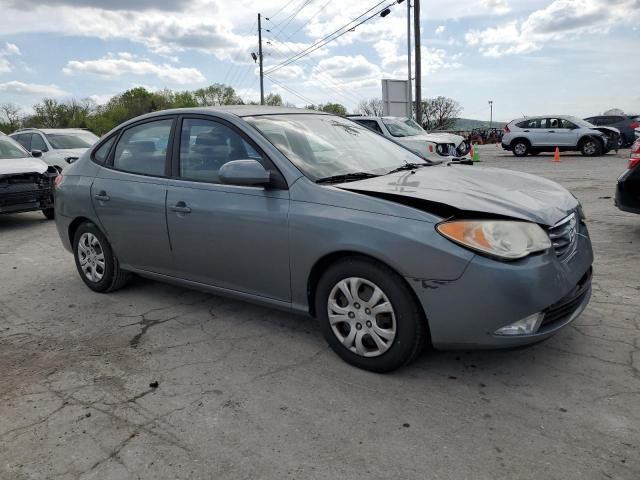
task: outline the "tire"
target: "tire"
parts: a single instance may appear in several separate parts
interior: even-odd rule
[[[54,208],[45,208],[47,209],[42,209],[42,212],[45,217],[49,220],[54,220],[55,218],[55,212]]]
[[[111,292],[123,287],[130,278],[130,273],[120,269],[118,260],[115,256],[109,243],[104,235],[93,223],[85,222],[79,226],[75,233],[73,241],[73,249],[76,266],[81,278],[88,287],[94,291],[102,293]],[[86,258],[89,263],[83,262]]]
[[[602,155],[603,151],[603,147],[602,142],[596,139],[589,137],[581,140],[579,148],[582,155],[585,156],[598,156]]]
[[[428,329],[422,310],[403,278],[387,267],[373,260],[355,256],[344,258],[328,267],[318,282],[315,299],[315,308],[326,340],[332,349],[346,362],[359,368],[380,373],[390,372],[413,361],[423,349]],[[372,300],[376,288],[380,289],[381,295]],[[337,321],[332,325],[329,318],[330,313]],[[344,293],[344,287],[351,296],[352,302]],[[376,307],[380,311],[377,315],[370,312]],[[329,301],[334,305],[330,312]],[[350,293],[356,291],[355,297]]]
[[[527,140],[523,139],[516,139],[512,144],[512,150],[514,155],[518,157],[525,157],[530,151],[530,144]]]

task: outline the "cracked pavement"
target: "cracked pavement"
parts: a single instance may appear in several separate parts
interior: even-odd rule
[[[601,159],[563,153],[561,164],[552,164],[550,154],[520,160],[491,145],[479,149],[485,164],[526,171],[555,179],[570,189],[584,204],[596,256],[593,299],[584,314],[571,326],[545,343],[511,351],[427,352],[415,364],[389,375],[371,374],[346,365],[328,349],[314,320],[138,278],[123,290],[106,296],[89,291],[78,277],[71,255],[62,248],[54,225],[37,212],[0,217],[0,479],[337,479],[530,479],[640,479],[640,216],[617,211],[612,199],[616,177],[626,168],[628,149]]]

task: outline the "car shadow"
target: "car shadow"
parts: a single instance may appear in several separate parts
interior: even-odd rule
[[[0,232],[6,230],[10,230],[14,231],[27,229],[39,224],[52,222],[44,217],[42,213],[38,211],[39,212],[34,212],[10,214],[0,214]]]

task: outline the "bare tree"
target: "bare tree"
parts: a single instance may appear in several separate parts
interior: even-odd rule
[[[372,98],[370,99],[361,101],[356,108],[356,112],[363,115],[374,116],[383,116],[383,103],[382,99],[378,98]]]
[[[11,133],[21,127],[22,119],[21,108],[15,104],[9,103],[0,104],[0,125],[3,130],[7,130],[6,134],[7,133]]]
[[[455,125],[457,119],[462,109],[458,102],[450,98],[439,96],[432,99],[423,100],[423,127],[427,130],[443,130],[452,129]]]

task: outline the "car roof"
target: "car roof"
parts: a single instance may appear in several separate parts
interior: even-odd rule
[[[32,132],[36,131],[45,133],[71,133],[69,132],[78,133],[87,132],[92,133],[89,129],[75,128],[64,128],[60,129],[42,128],[25,128],[16,131],[11,134],[12,135],[20,133],[25,133]]]
[[[220,106],[199,107],[171,109],[154,112],[147,115],[147,117],[160,115],[180,113],[196,113],[204,114],[218,112],[230,113],[240,117],[267,115],[304,114],[331,115],[327,113],[314,110],[287,107],[256,105],[226,105]]]

